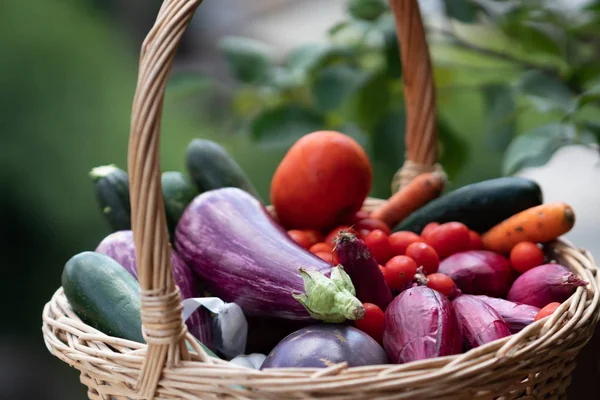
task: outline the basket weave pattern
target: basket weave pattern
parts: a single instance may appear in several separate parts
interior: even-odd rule
[[[344,362],[324,369],[278,369],[258,371],[208,357],[188,332],[182,320],[180,297],[173,281],[169,242],[161,193],[158,142],[164,91],[176,48],[200,0],[166,0],[142,48],[137,89],[132,112],[128,165],[130,184],[132,217],[142,301],[142,326],[147,345],[111,337],[83,323],[72,311],[62,289],[58,289],[44,308],[42,330],[47,349],[56,357],[80,371],[81,382],[87,386],[89,399],[301,399],[316,398],[339,399],[564,399],[579,350],[589,341],[600,317],[600,276],[592,256],[563,240],[558,240],[547,247],[550,257],[568,267],[589,284],[586,288],[581,287],[547,320],[534,323],[518,333],[458,355],[397,365],[385,365],[349,368]],[[401,46],[407,110],[407,163],[397,176],[396,188],[424,170],[436,169],[435,94],[424,32],[416,0],[391,0]],[[377,207],[383,200],[368,198],[362,208],[369,211]]]

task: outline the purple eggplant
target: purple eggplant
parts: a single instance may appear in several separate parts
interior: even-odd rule
[[[176,248],[186,263],[191,267],[207,286],[208,290],[225,301],[237,303],[247,315],[282,318],[293,320],[321,320],[332,323],[362,318],[364,311],[362,304],[355,296],[355,290],[350,279],[341,266],[335,267],[299,246],[273,218],[258,200],[243,190],[231,187],[212,190],[197,196],[186,209],[177,226],[175,238]]]
[[[521,303],[541,308],[552,302],[556,302],[561,303],[568,299],[576,290],[580,286],[586,286],[588,283],[580,279],[570,270],[564,266],[552,263],[538,266],[527,271],[518,277],[513,284],[510,289],[507,296],[507,300]]]
[[[385,312],[388,305],[393,299],[391,291],[386,283],[378,264],[363,240],[348,232],[341,232],[336,238],[336,247],[339,263],[343,265],[344,269],[351,278],[355,288],[357,297],[361,302],[375,304]]]
[[[339,324],[318,324],[298,330],[284,338],[269,354],[260,368],[288,368],[301,367],[324,368],[342,362],[347,362],[349,367],[388,364],[388,359],[384,350],[376,341],[367,334],[351,326]]]
[[[412,361],[457,354],[461,353],[463,340],[461,328],[454,309],[447,297],[436,291],[424,286],[414,286],[400,293],[390,304],[385,313],[384,324],[383,345],[391,362],[400,364]]]
[[[480,294],[495,297],[504,297],[508,291],[514,278],[514,272],[506,258],[499,254],[490,251],[482,250],[470,250],[454,254],[441,261],[439,267],[438,272],[445,274],[451,277],[462,293],[479,295]]]
[[[474,348],[498,339],[512,335],[507,324],[496,310],[486,303],[472,295],[463,294],[455,298],[452,302],[458,318],[467,348]]]
[[[538,307],[509,301],[504,299],[491,297],[483,295],[474,295],[474,297],[485,302],[497,311],[506,323],[513,334],[518,332],[527,326],[534,322],[535,317],[540,310]]]
[[[128,230],[114,232],[106,237],[100,242],[95,251],[107,255],[116,261],[126,269],[138,281],[135,245],[133,238],[133,232]],[[191,270],[173,248],[171,251],[171,260],[173,268],[174,280],[180,291],[182,299],[197,297],[202,297],[200,286],[198,281]],[[196,310],[189,318],[186,322],[190,333],[213,351],[213,322],[207,310],[201,307]]]

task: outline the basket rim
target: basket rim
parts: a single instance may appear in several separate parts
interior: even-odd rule
[[[261,382],[275,380],[305,388],[309,379],[312,386],[326,386],[334,382],[337,389],[348,389],[348,385],[356,383],[356,376],[369,377],[369,384],[396,382],[412,383],[438,376],[449,379],[459,374],[466,375],[463,371],[489,367],[493,365],[501,367],[511,363],[523,361],[524,356],[533,354],[551,345],[560,349],[559,341],[575,335],[575,341],[579,343],[577,351],[587,344],[600,317],[600,274],[592,256],[587,250],[578,248],[565,239],[560,238],[548,246],[560,261],[589,283],[587,289],[581,287],[549,318],[532,323],[521,331],[460,354],[400,364],[386,364],[363,367],[349,367],[345,362],[325,368],[284,368],[256,370],[234,364],[228,361],[211,358],[208,362],[203,362],[203,354],[192,353],[192,361],[183,361],[180,366],[166,367],[165,371],[171,372],[160,381],[172,379],[179,369],[186,375],[196,377],[229,371],[226,376],[235,375],[234,384],[258,385],[262,389],[273,391],[274,387],[262,387]],[[102,360],[103,364],[119,366],[121,360],[135,362],[140,369],[148,345],[107,335],[85,324],[71,311],[61,286],[44,307],[42,329],[46,345],[51,354],[83,372],[90,367],[81,360],[89,359],[91,353]],[[127,383],[133,386],[136,381],[133,377]],[[131,373],[135,376],[140,371],[134,368]],[[188,332],[187,340],[195,340]],[[535,366],[535,360],[528,362]],[[114,346],[112,350],[107,344]]]

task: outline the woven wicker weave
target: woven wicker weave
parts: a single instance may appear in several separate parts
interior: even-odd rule
[[[568,266],[590,285],[579,289],[547,320],[534,323],[519,333],[459,355],[404,364],[348,368],[344,363],[324,369],[286,369],[259,371],[238,366],[208,357],[188,332],[182,320],[180,297],[173,281],[161,188],[158,144],[164,89],[177,45],[200,0],[165,0],[156,22],[143,45],[138,83],[132,114],[128,172],[130,176],[131,207],[142,299],[142,325],[147,345],[108,336],[83,323],[72,311],[60,288],[43,309],[43,336],[48,349],[52,354],[81,372],[81,382],[87,386],[89,399],[306,399],[310,398],[345,399],[556,399],[565,398],[576,356],[591,337],[600,316],[599,297],[600,278],[592,256],[561,239],[547,247],[553,259]],[[427,45],[416,0],[391,0],[401,45],[407,109],[407,162],[396,178],[395,188],[422,171],[436,169],[435,97]],[[363,208],[372,211],[382,200],[368,198]]]

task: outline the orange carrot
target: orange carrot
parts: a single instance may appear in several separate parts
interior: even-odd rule
[[[446,183],[445,176],[437,171],[430,173],[424,173],[414,178],[411,182],[394,194],[371,214],[371,218],[378,219],[384,222],[389,226],[392,227],[404,219],[413,212],[439,196],[443,189]]]
[[[575,222],[575,215],[573,209],[567,204],[559,202],[549,203],[530,208],[514,215],[495,226],[481,236],[482,241],[485,249],[501,253],[509,253],[514,246],[520,242],[527,241],[537,243],[542,243],[552,241],[571,230]]]

